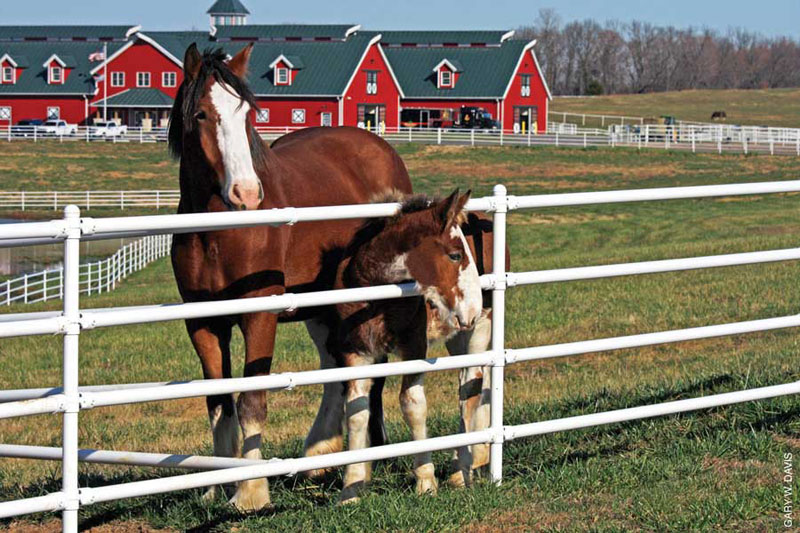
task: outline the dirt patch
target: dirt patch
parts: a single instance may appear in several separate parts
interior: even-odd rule
[[[590,222],[623,220],[631,217],[627,214],[607,215],[575,214],[570,215],[532,213],[523,215],[515,215],[511,222],[514,225],[543,225],[566,224],[578,224]]]
[[[754,474],[751,483],[764,486],[774,483],[772,476],[772,470],[770,466],[761,461],[755,460],[742,460],[709,456],[704,456],[702,464],[703,468],[709,469],[713,471],[716,478],[723,482],[731,478],[737,472],[748,472]]]

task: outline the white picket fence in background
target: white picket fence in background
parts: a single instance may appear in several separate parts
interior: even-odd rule
[[[78,205],[87,209],[102,207],[108,207],[121,209],[141,207],[158,209],[177,206],[180,199],[180,190],[132,190],[106,191],[88,190],[86,191],[0,191],[0,208],[20,209],[24,211],[28,209],[62,209],[68,205]]]
[[[122,246],[117,252],[103,260],[83,263],[79,265],[79,292],[87,295],[104,293],[115,289],[117,281],[125,278],[129,274],[140,270],[154,261],[169,254],[172,236],[168,235],[151,235]],[[13,303],[34,303],[63,298],[64,284],[64,267],[60,267],[23,275],[0,283],[0,304],[9,305]]]

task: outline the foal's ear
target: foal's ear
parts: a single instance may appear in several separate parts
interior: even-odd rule
[[[196,43],[192,43],[186,51],[183,64],[184,64],[185,81],[189,82],[193,81],[197,76],[200,70],[202,63],[202,57],[197,47]]]
[[[239,52],[228,62],[228,66],[235,75],[240,78],[244,78],[247,72],[249,60],[253,49],[254,44],[251,42]]]
[[[459,196],[459,189],[457,188],[448,197],[437,204],[434,210],[434,217],[440,224],[441,231],[445,232],[455,219],[460,210],[457,205],[460,199]]]

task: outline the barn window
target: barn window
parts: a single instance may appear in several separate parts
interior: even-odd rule
[[[531,80],[531,76],[527,74],[523,74],[521,77],[521,96],[526,97],[530,96],[531,92],[531,85],[530,87]]]
[[[366,71],[366,94],[377,94],[377,89],[378,71]]]
[[[326,127],[331,127],[332,125],[332,113],[328,112],[323,112],[321,115],[321,126]]]
[[[47,107],[47,120],[56,120],[60,119],[60,107],[54,107],[56,106],[52,107]]]
[[[177,76],[176,72],[162,72],[162,87],[176,87],[177,83]]]
[[[59,66],[52,66],[49,70],[49,80],[51,84],[58,84],[62,83],[63,75],[63,68]]]
[[[290,85],[289,69],[281,67],[275,67],[275,75],[276,85]]]
[[[256,122],[261,123],[269,123],[270,113],[269,109],[256,109]]]
[[[14,77],[15,72],[13,67],[7,66],[2,68],[2,82],[5,83],[11,83],[11,84],[15,83],[15,75]]]
[[[137,72],[137,87],[150,87],[151,83],[151,72]]]
[[[125,87],[125,72],[112,72],[111,77],[111,87]]]
[[[292,124],[304,124],[306,121],[306,113],[305,109],[292,109]]]
[[[453,88],[453,79],[452,72],[446,69],[441,69],[439,75],[439,88]]]
[[[5,107],[0,107],[0,120],[5,121],[10,121],[12,117],[12,109],[11,107],[3,106]]]

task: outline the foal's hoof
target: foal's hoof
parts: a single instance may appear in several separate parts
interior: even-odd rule
[[[462,488],[468,486],[468,477],[463,470],[458,470],[452,474],[449,478],[447,483],[450,487],[457,488]]]
[[[256,480],[250,480],[242,482],[238,485],[237,490],[233,497],[229,503],[234,506],[241,512],[246,513],[258,511],[267,508],[271,506],[270,496],[266,479],[258,479]]]
[[[432,495],[436,495],[438,490],[438,485],[437,481],[435,477],[428,477],[426,478],[421,478],[417,479],[416,486],[416,491],[418,495],[428,494]]]
[[[307,457],[322,455],[343,451],[343,436],[335,436],[331,438],[319,441],[307,447],[304,454]],[[316,469],[310,470],[304,473],[305,476],[311,479],[320,478],[335,470],[334,468],[328,468],[326,469]]]
[[[216,486],[211,486],[204,492],[201,498],[202,501],[207,503],[212,501],[216,499],[218,492],[219,488]]]

